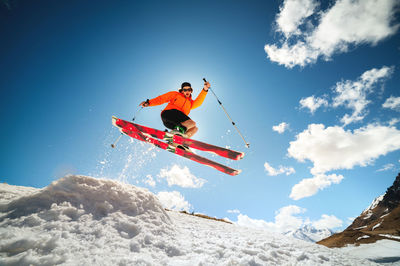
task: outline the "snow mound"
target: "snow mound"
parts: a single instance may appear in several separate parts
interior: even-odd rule
[[[107,259],[109,264],[117,264],[125,259],[134,263],[129,257],[130,252],[138,252],[152,244],[155,235],[170,237],[174,234],[171,220],[156,197],[147,190],[110,180],[104,180],[81,176],[67,176],[55,182],[43,189],[31,189],[25,190],[20,187],[1,184],[0,219],[0,265],[10,264],[27,265],[33,264],[40,265],[52,265],[65,262],[83,264],[102,263],[101,259],[106,254],[113,255]],[[168,256],[177,252],[177,248],[161,243],[158,249],[159,253],[164,253]],[[13,187],[14,193],[5,193]],[[21,194],[19,198],[17,194],[18,190]]]
[[[0,184],[0,204],[2,204],[7,203],[15,198],[31,194],[37,191],[38,189],[36,188],[28,187],[14,186],[3,183],[4,184]]]
[[[175,212],[165,212],[155,195],[144,189],[110,180],[105,180],[82,176],[67,176],[42,189],[27,188],[0,184],[0,265],[175,265],[338,265],[375,265],[375,263],[318,245],[277,234]]]
[[[146,190],[129,185],[125,185],[111,180],[104,180],[81,176],[67,176],[53,183],[47,187],[33,194],[23,197],[11,202],[0,209],[10,212],[7,217],[15,218],[50,209],[55,205],[66,206],[71,206],[70,210],[63,213],[72,219],[76,219],[84,213],[92,215],[96,220],[115,212],[120,212],[129,216],[135,216],[140,215],[146,212],[152,212],[164,214],[161,217],[168,220],[168,217],[155,196]],[[75,213],[72,209],[76,209]]]

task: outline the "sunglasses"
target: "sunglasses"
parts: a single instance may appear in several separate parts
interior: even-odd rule
[[[183,92],[189,91],[192,92],[194,90],[191,88],[187,89],[182,89]]]

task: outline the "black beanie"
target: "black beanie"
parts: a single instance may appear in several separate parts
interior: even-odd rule
[[[184,89],[182,88],[188,86],[191,87],[191,84],[188,82],[183,82],[181,86],[181,89]]]

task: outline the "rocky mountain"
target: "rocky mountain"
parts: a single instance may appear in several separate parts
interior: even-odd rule
[[[326,238],[332,235],[334,232],[328,229],[318,229],[311,225],[306,225],[296,230],[292,230],[284,233],[284,235],[289,236],[309,242],[316,242]]]
[[[353,244],[357,245],[367,243],[373,243],[381,239],[387,239],[400,241],[400,172],[396,178],[392,186],[388,188],[385,194],[376,198],[369,207],[362,212],[359,217],[356,218],[351,225],[342,232],[331,236],[318,242],[320,244],[330,247],[342,247],[348,244]]]

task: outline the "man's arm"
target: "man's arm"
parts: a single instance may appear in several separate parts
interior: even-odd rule
[[[198,96],[194,101],[192,105],[192,109],[194,109],[200,106],[203,102],[208,92],[208,90],[211,86],[209,82],[208,81],[204,83],[204,85],[203,89]]]
[[[148,98],[147,101],[144,101],[139,105],[145,107],[151,106],[155,106],[163,104],[172,100],[175,96],[177,92],[171,91],[172,92],[168,92],[157,97],[149,100]]]

